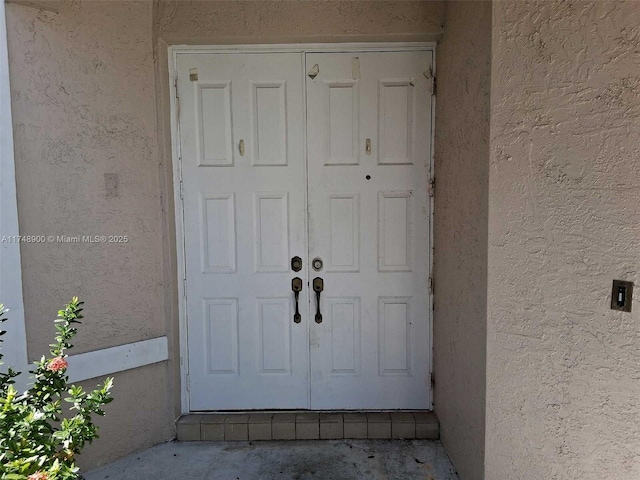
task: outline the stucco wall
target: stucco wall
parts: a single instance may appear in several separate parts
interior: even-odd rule
[[[612,279],[640,280],[640,8],[639,2],[605,1],[586,2],[532,1],[494,3],[490,188],[489,203],[489,249],[486,479],[603,479],[629,480],[640,478],[640,384],[638,371],[640,350],[640,306],[636,300],[633,313],[619,313],[609,309]]]
[[[14,4],[7,4],[7,13],[20,230],[22,235],[128,235],[128,243],[118,244],[56,243],[22,244],[23,282],[29,354],[32,360],[47,351],[54,328],[52,320],[61,302],[76,294],[86,302],[87,324],[78,335],[76,353],[164,335],[166,327],[162,306],[160,221],[155,107],[150,5],[143,2],[76,2],[54,4],[58,14]],[[104,173],[119,174],[118,197],[107,198]]]
[[[442,19],[444,11],[444,1],[353,1],[349,0],[327,1],[258,1],[160,0],[157,5],[155,20],[157,35],[169,44],[193,44],[301,42],[381,40],[392,41],[426,39],[435,40],[442,30]]]
[[[22,245],[23,284],[29,356],[32,361],[48,351],[54,330],[53,320],[61,304],[75,294],[86,302],[85,318],[73,354],[165,335],[169,321],[163,299],[163,261],[153,53],[151,33],[152,5],[146,2],[43,2],[45,10],[8,3],[7,16],[20,234],[25,235],[128,235],[128,243],[116,244],[48,243]],[[169,395],[172,378],[167,362],[115,375],[115,401],[107,407],[109,417],[101,433],[101,439],[83,454],[82,465],[94,465],[172,437],[174,416]],[[116,198],[106,196],[104,173],[115,173],[120,177]],[[85,382],[93,387],[98,379]]]
[[[95,424],[99,426],[99,438],[84,450],[79,459],[79,465],[82,471],[98,466],[174,438],[174,418],[171,412],[170,398],[167,394],[167,367],[165,362],[126,371],[116,375],[112,392],[115,401],[105,407],[108,416],[93,418]],[[87,390],[92,389],[103,382],[104,378],[85,380],[79,384]]]
[[[484,445],[486,329],[487,244],[490,88],[491,58],[491,2],[448,2],[443,37],[437,48],[437,75],[438,83],[435,140],[435,174],[436,180],[434,242],[435,314],[434,325],[434,349],[435,411],[441,423],[441,439],[462,479],[479,479],[484,468]]]

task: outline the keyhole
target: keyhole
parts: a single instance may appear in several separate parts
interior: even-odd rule
[[[368,181],[369,179],[370,181],[371,177],[370,175],[366,175],[366,177],[365,177]]]

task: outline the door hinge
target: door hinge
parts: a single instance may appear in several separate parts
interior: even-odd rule
[[[183,199],[184,198],[183,193],[183,184],[182,165],[182,159],[180,155],[178,159],[179,167],[179,171],[178,169],[179,177],[179,194],[181,199]]]
[[[434,197],[435,195],[435,177],[432,177],[429,181],[428,187],[428,191],[429,197]]]
[[[175,80],[174,80],[176,104],[176,115],[179,122],[180,116],[180,106],[181,108],[178,87],[178,77],[176,76]]]
[[[429,277],[429,291],[432,296],[434,293],[434,281],[433,277]]]
[[[185,296],[186,298],[187,292],[187,279],[185,278],[183,278],[183,296]]]
[[[187,391],[190,391],[190,377],[188,373],[186,376],[186,387]]]
[[[434,76],[431,81],[432,82],[431,89],[432,94],[434,97],[437,93],[437,78]]]

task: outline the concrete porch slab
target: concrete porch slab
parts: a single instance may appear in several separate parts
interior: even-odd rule
[[[206,480],[337,480],[354,480],[358,479],[377,480],[425,480],[459,480],[440,442],[436,440],[319,440],[315,441],[264,441],[255,443],[247,442],[196,442],[192,443],[170,442],[130,456],[106,466],[84,474],[85,480],[174,480],[183,479]]]

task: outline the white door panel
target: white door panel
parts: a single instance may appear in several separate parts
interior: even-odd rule
[[[321,295],[322,323],[310,326],[311,388],[312,409],[416,409],[429,407],[429,309],[428,305],[429,211],[427,188],[429,173],[431,118],[431,97],[425,73],[431,66],[431,52],[391,53],[328,53],[306,54],[307,69],[317,63],[320,72],[314,79],[306,78],[308,119],[307,150],[308,154],[309,258],[321,258],[325,264],[321,271],[310,271],[311,280],[317,276],[324,279],[324,290]],[[311,310],[317,307],[314,297]]]
[[[190,410],[282,408],[309,408],[307,324],[308,310],[307,289],[303,289],[300,299],[301,323],[293,323],[294,308],[291,281],[294,276],[305,278],[306,272],[291,273],[290,258],[295,255],[306,257],[305,172],[303,138],[303,103],[302,60],[300,54],[238,55],[212,55],[193,54],[178,56],[181,142],[187,287],[190,399]],[[190,81],[190,73],[197,75],[197,80]]]

